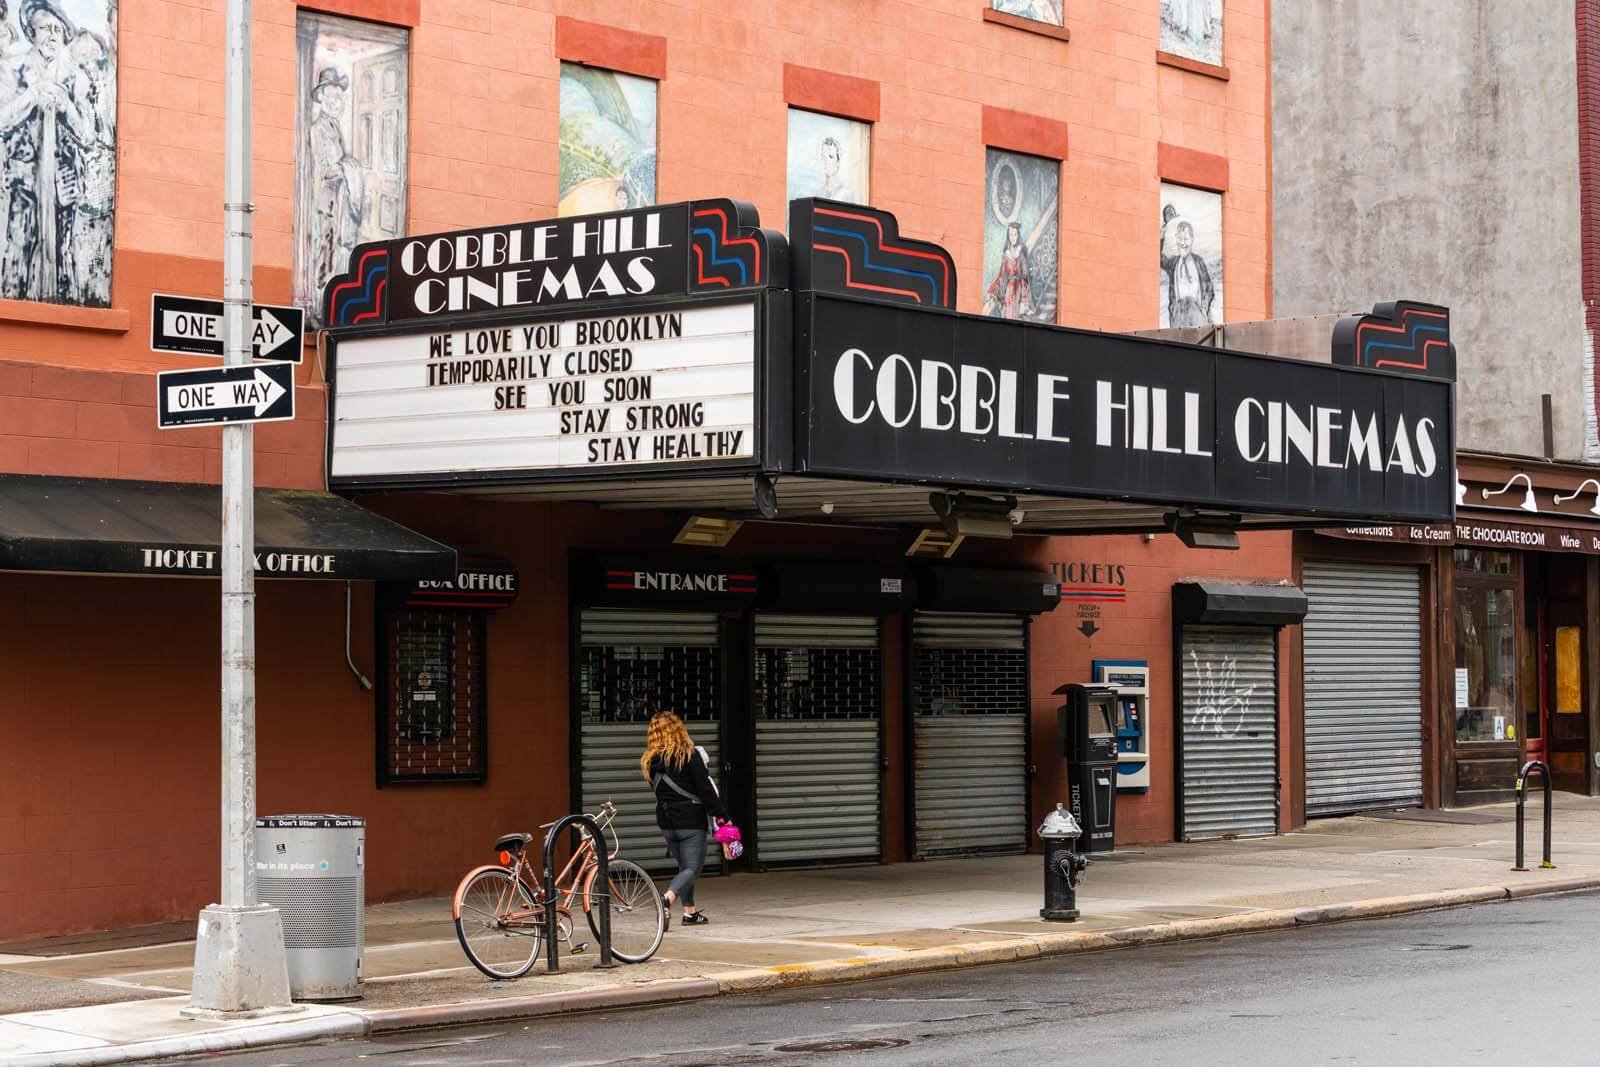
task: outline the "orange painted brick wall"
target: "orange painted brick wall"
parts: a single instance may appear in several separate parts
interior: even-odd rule
[[[1256,319],[1270,315],[1265,0],[1226,0],[1225,62],[1231,74],[1226,81],[1156,63],[1159,0],[1083,0],[1068,5],[1070,42],[983,19],[984,0],[923,0],[862,5],[852,0],[761,0],[736,6],[704,0],[621,5],[607,0],[308,0],[307,7],[412,24],[409,231],[427,232],[552,215],[556,204],[559,85],[557,18],[602,24],[665,40],[665,76],[659,86],[659,200],[667,202],[717,194],[751,199],[771,225],[785,226],[786,65],[863,79],[879,87],[879,118],[873,129],[872,199],[900,215],[905,233],[946,243],[963,275],[962,309],[980,307],[985,106],[1066,124],[1070,148],[1062,179],[1062,320],[1069,325],[1116,330],[1148,329],[1158,322],[1159,144],[1225,158],[1230,179],[1224,207],[1227,319]],[[113,310],[67,315],[0,304],[0,359],[142,373],[194,363],[147,350],[151,290],[218,295],[221,289],[224,0],[140,0],[120,13],[119,182]],[[285,301],[292,267],[295,136],[295,2],[259,0],[255,6],[255,257],[258,300]],[[104,473],[113,469],[109,448],[149,444],[143,426],[112,442],[88,436],[78,458],[47,444],[0,445],[0,469],[41,470]],[[189,477],[195,460],[128,463],[153,476]],[[283,475],[294,484],[316,484],[308,466]],[[40,318],[78,321],[74,328],[28,322]],[[306,455],[322,451],[306,434]],[[321,415],[315,400],[302,420]],[[319,377],[308,364],[302,384]]]

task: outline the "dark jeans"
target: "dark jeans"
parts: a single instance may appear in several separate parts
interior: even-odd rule
[[[666,841],[668,855],[677,862],[679,869],[671,881],[668,888],[679,902],[689,907],[694,907],[694,882],[704,866],[707,844],[707,832],[703,829],[681,830],[663,829],[662,834]]]

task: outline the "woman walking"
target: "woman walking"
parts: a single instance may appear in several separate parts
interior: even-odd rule
[[[667,853],[679,866],[664,895],[669,923],[672,903],[681,901],[684,925],[700,925],[709,921],[694,904],[694,882],[703,867],[712,818],[727,818],[726,810],[712,783],[704,760],[696,749],[681,718],[669,710],[653,714],[649,724],[646,749],[640,760],[641,771],[655,793],[657,822],[667,843]]]

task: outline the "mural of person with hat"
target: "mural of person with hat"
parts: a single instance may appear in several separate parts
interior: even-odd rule
[[[5,249],[0,261],[0,294],[8,298],[72,303],[100,297],[76,281],[73,239],[86,147],[97,143],[94,105],[88,98],[88,82],[70,46],[80,31],[56,0],[20,0],[17,19],[29,47],[16,62],[10,98],[0,105],[0,139],[4,139]],[[108,276],[101,303],[109,303],[109,249],[102,265]]]
[[[350,79],[332,67],[321,68],[310,94],[315,115],[307,133],[313,180],[313,204],[310,267],[315,290],[320,290],[331,276],[344,269],[359,237],[364,205],[362,169],[358,161],[347,152],[342,125]]]

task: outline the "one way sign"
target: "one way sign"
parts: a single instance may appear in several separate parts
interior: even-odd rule
[[[217,300],[156,293],[152,295],[151,351],[201,354],[220,358],[224,356],[223,303]],[[303,349],[304,313],[300,308],[259,304],[252,306],[252,358],[301,362]]]
[[[211,368],[162,372],[158,373],[158,423],[161,429],[204,425],[291,420],[294,416],[294,366],[281,362],[251,366]]]

